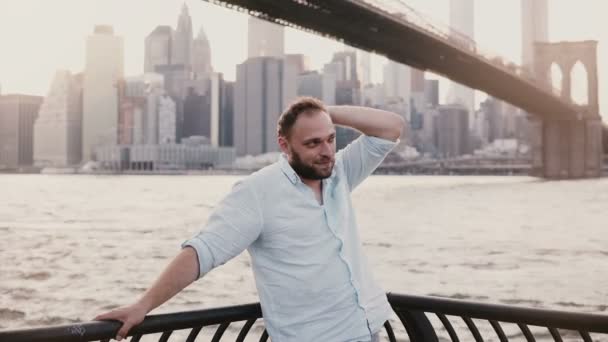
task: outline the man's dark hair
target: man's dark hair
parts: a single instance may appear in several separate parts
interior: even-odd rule
[[[280,116],[278,120],[277,131],[278,129],[278,136],[289,137],[290,132],[297,119],[298,116],[304,113],[311,113],[319,111],[327,111],[323,103],[318,99],[311,97],[301,97],[292,102],[288,107]]]

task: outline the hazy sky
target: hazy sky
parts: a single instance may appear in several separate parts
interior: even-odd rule
[[[135,75],[143,73],[144,37],[158,25],[170,25],[175,27],[183,1],[155,0],[0,0],[0,81],[3,93],[23,93],[45,95],[55,70],[62,68],[77,72],[83,69],[86,36],[91,33],[95,24],[113,24],[116,33],[123,36],[125,44],[125,75]],[[608,84],[608,71],[604,62],[608,59],[608,24],[604,23],[608,3],[604,0],[579,0],[575,1],[549,0],[549,37],[551,41],[595,39],[599,41],[600,96],[602,109],[608,104],[608,95],[603,86]],[[192,17],[195,36],[202,25],[206,31],[212,50],[212,64],[215,70],[225,73],[226,79],[235,80],[235,65],[245,60],[247,51],[247,15],[198,0],[186,0]],[[519,63],[521,58],[521,17],[519,0],[476,0],[475,5],[475,39],[481,47]],[[338,43],[302,32],[286,29],[286,53],[304,53],[308,55],[313,68],[319,68],[330,59],[332,54],[342,46]],[[449,0],[405,0],[409,5],[433,20],[447,26],[449,19]],[[374,58],[372,77],[375,82],[381,82],[382,58]],[[445,93],[446,83],[442,83],[442,97]]]

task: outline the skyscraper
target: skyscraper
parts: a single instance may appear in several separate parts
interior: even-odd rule
[[[156,115],[158,118],[158,144],[175,144],[177,141],[176,137],[177,129],[176,105],[172,98],[163,92],[162,94],[154,95],[148,95],[153,97],[156,101],[152,107],[149,107],[149,115]]]
[[[190,87],[184,101],[184,109],[183,125],[182,138],[187,138],[193,136],[204,136],[210,139],[210,97],[206,94],[199,93],[194,87]]]
[[[5,95],[0,97],[0,169],[15,169],[33,164],[33,139],[34,123],[38,115],[39,109],[43,99],[42,97],[25,95]]]
[[[156,67],[159,66],[172,64],[171,54],[172,56],[173,34],[173,29],[169,26],[158,26],[145,38],[145,51],[144,72],[148,73],[152,72],[156,72]]]
[[[473,44],[474,40],[474,0],[450,0],[450,26],[453,31],[450,33],[453,38],[464,44]],[[452,83],[451,88],[448,94],[448,102],[454,104],[461,104],[469,111],[469,123],[473,122],[473,118],[475,106],[474,95],[474,90],[457,83]]]
[[[235,85],[234,132],[234,144],[238,156],[249,155],[256,155],[268,152],[278,151],[276,140],[277,135],[276,128],[278,118],[284,107],[282,92],[282,85],[283,59],[271,57],[257,57],[248,59],[243,63],[238,65]]]
[[[212,71],[211,60],[211,51],[208,39],[202,26],[196,38],[193,42],[193,54],[192,67],[193,75],[196,80],[204,79],[208,78]]]
[[[162,74],[148,73],[144,75],[126,78],[119,83],[120,107],[119,144],[146,145],[167,144],[176,143],[176,112],[175,103],[166,93]]]
[[[425,94],[425,82],[424,73],[422,70],[411,68],[411,89],[410,112],[410,125],[413,130],[418,130],[422,129],[423,123],[423,114],[426,109],[427,111],[427,104]]]
[[[224,82],[224,87],[222,88],[224,92],[221,97],[220,125],[219,130],[220,128],[219,140],[220,138],[220,146],[234,146],[234,106],[235,100],[234,96],[235,82]]]
[[[429,107],[437,107],[439,104],[439,81],[437,80],[425,80],[425,101]]]
[[[367,85],[372,83],[371,74],[371,53],[363,50],[359,50],[359,54],[358,59],[360,67],[360,76],[361,84],[363,87]]]
[[[248,24],[248,58],[261,57],[282,57],[284,54],[284,29],[281,25],[276,24],[250,16]]]
[[[439,112],[437,118],[437,127],[438,149],[441,156],[445,158],[454,157],[469,153],[469,127],[467,110],[463,105],[443,105],[438,108]]]
[[[358,49],[351,46],[345,45],[343,50],[346,52],[354,52],[356,61],[356,71],[359,80],[361,84],[361,88],[363,88],[367,85],[372,83],[371,76],[371,53],[367,51]]]
[[[40,108],[39,114],[34,127],[34,161],[37,166],[65,166],[76,165],[81,161],[82,155],[81,151],[82,145],[82,78],[75,77],[68,70],[58,70],[55,75],[50,88]]]
[[[193,39],[192,22],[186,5],[184,2],[178,21],[177,27],[173,34],[171,64],[178,65],[183,65],[185,70],[189,72],[192,70],[193,52]]]
[[[308,60],[306,56],[302,54],[289,54],[284,56],[283,68],[282,93],[283,98],[282,102],[285,106],[296,99],[298,92],[297,88],[298,86],[298,76],[308,70]]]
[[[412,93],[412,72],[410,67],[390,60],[384,67],[384,86],[387,105],[390,105],[391,109],[396,110],[406,120],[410,123],[411,117],[411,105],[410,101]]]
[[[522,65],[529,70],[533,72],[534,64],[534,42],[548,42],[548,4],[547,0],[521,0],[522,22]]]
[[[84,75],[83,96],[83,129],[82,144],[83,161],[85,162],[93,159],[93,153],[96,146],[105,145],[112,145],[118,143],[118,98],[117,83],[119,79],[123,77],[123,38],[115,35],[112,26],[96,26],[93,34],[87,38],[86,47],[86,59]]]
[[[323,74],[333,74],[333,78],[336,80],[335,101],[335,105],[359,105],[361,102],[361,87],[357,55],[354,50],[338,52],[334,54],[331,63],[325,64]],[[348,127],[336,126],[336,147],[338,150],[343,148],[359,136],[359,132]]]
[[[297,83],[298,87],[298,96],[310,96],[322,100],[325,105],[335,105],[336,87],[336,82],[335,75],[331,73],[325,73],[321,74],[315,70],[311,72],[307,72],[299,75]]]

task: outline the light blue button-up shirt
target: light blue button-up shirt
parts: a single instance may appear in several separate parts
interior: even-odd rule
[[[362,249],[350,195],[353,189],[371,174],[397,142],[363,135],[336,154],[336,163],[331,176],[323,181],[323,205],[319,204],[310,188],[304,184],[283,156],[275,163],[254,173],[236,184],[231,191],[214,210],[208,221],[205,229],[181,245],[193,247],[197,251],[201,277],[212,269],[223,264],[247,249],[251,257],[253,270],[267,330],[274,342],[301,341],[370,341],[372,335],[380,330],[392,311],[385,294],[375,281]]]

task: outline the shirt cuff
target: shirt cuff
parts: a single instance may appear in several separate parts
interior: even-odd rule
[[[199,268],[199,272],[197,276],[197,280],[201,278],[213,268],[213,262],[214,258],[207,244],[200,236],[197,236],[185,241],[181,245],[182,249],[188,247],[190,247],[194,249],[197,255],[198,262]]]

